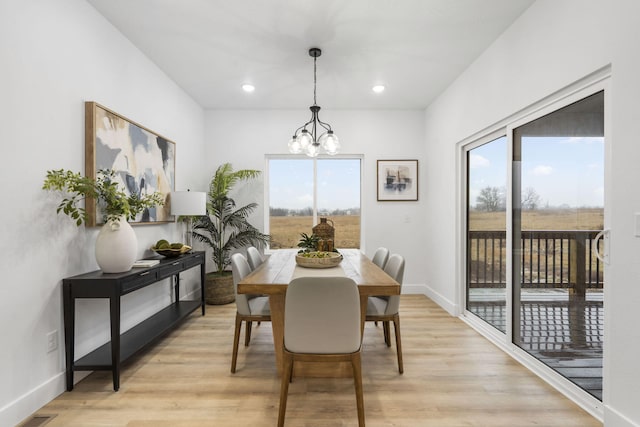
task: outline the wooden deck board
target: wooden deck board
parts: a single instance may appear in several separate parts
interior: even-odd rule
[[[602,385],[604,312],[602,300],[587,301],[579,298],[571,300],[564,300],[528,301],[522,302],[521,316],[522,338],[521,348],[529,353],[601,401],[603,397],[603,389]],[[472,303],[472,311],[489,323],[504,331],[506,327],[505,321],[506,307],[504,302],[478,301]]]

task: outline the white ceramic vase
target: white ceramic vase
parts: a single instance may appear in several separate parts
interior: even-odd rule
[[[96,239],[95,252],[96,260],[99,266],[104,273],[117,273],[129,271],[132,267],[137,257],[137,238],[133,229],[124,216],[118,220],[108,221],[103,225]]]

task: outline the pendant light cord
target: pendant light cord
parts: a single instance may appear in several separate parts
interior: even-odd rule
[[[316,84],[317,80],[316,73],[316,67],[317,57],[314,57],[314,105],[317,105],[316,96]]]

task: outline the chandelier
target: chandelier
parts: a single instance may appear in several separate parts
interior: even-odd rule
[[[309,107],[312,114],[311,119],[302,126],[297,129],[288,144],[290,153],[296,154],[303,153],[311,157],[316,157],[322,148],[328,155],[333,155],[337,154],[340,148],[340,144],[338,138],[333,132],[329,124],[321,121],[319,117],[319,112],[321,108],[316,102],[316,61],[322,52],[320,48],[310,48],[309,55],[314,58],[314,86],[313,105]],[[325,133],[317,134],[324,131]]]

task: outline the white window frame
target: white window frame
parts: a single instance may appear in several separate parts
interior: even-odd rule
[[[314,178],[313,197],[313,223],[318,224],[317,203],[317,187],[316,183],[317,173],[317,160],[343,159],[360,160],[360,195],[359,199],[360,211],[360,250],[365,247],[364,224],[363,188],[364,176],[364,155],[360,154],[338,154],[334,156],[320,156],[312,158],[298,155],[288,154],[265,154],[264,195],[264,215],[263,222],[266,235],[270,233],[270,169],[269,171],[270,160],[313,160],[313,174]],[[273,251],[269,246],[264,252],[269,253]]]

